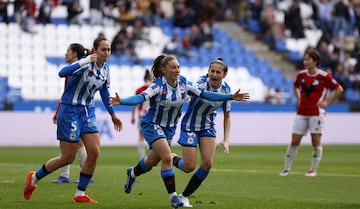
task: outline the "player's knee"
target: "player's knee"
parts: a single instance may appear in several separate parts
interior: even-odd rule
[[[213,161],[211,160],[207,160],[209,161],[205,161],[201,163],[201,167],[206,170],[210,170],[213,164]]]
[[[184,162],[183,167],[184,170],[182,170],[186,173],[189,173],[195,170],[196,165],[193,163],[188,163]]]

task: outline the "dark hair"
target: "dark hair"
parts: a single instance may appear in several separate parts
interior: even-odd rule
[[[98,48],[101,41],[106,41],[108,40],[104,37],[98,37],[94,40],[93,44],[93,48],[96,49]]]
[[[312,58],[314,62],[316,62],[317,65],[320,64],[320,54],[316,49],[310,48],[305,52],[305,55],[307,55],[311,58]]]
[[[168,64],[169,61],[176,59],[176,57],[172,55],[158,55],[160,56],[156,57],[153,63],[151,70],[155,78],[157,78],[161,76],[163,76],[163,74],[160,69]]]
[[[71,43],[73,44],[69,44],[71,45],[69,46],[72,51],[77,53],[77,58],[80,59],[85,56],[89,55],[91,51],[89,49],[85,48],[84,47],[84,46],[78,43]]]
[[[151,73],[149,69],[146,69],[144,76],[144,78],[143,78],[145,82],[148,81],[152,81],[153,79],[153,75],[152,77]]]
[[[220,57],[218,58],[217,59],[210,62],[209,67],[209,69],[212,64],[217,63],[223,66],[224,68],[224,72],[227,73],[228,71],[228,67],[223,58]]]

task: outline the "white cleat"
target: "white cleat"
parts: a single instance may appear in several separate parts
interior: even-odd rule
[[[280,173],[280,176],[287,176],[289,174],[289,170],[286,169],[284,170]]]
[[[181,194],[180,193],[179,197],[181,201],[182,203],[183,201],[183,207],[192,208],[193,207],[190,203],[189,198],[184,196]]]
[[[304,175],[308,177],[313,177],[317,176],[317,173],[312,170],[310,170]]]

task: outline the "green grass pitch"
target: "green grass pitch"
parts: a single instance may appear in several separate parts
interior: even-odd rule
[[[311,154],[311,146],[303,145],[300,149],[293,165],[292,171],[289,176],[280,177],[279,173],[282,169],[286,146],[231,146],[229,155],[224,155],[221,148],[217,148],[213,169],[206,180],[190,199],[192,206],[199,209],[360,209],[360,145],[324,145],[324,155],[318,171],[318,177],[304,177],[305,172],[310,168]],[[138,178],[131,194],[124,194],[123,185],[126,178],[126,168],[135,165],[139,159],[135,147],[102,147],[98,165],[94,176],[95,182],[88,187],[87,194],[98,201],[98,204],[78,203],[71,202],[76,188],[75,183],[56,185],[50,182],[58,177],[60,171],[56,171],[40,181],[30,200],[24,200],[22,192],[26,173],[30,170],[35,170],[47,160],[57,155],[60,149],[56,147],[0,147],[0,209],[72,209],[76,208],[97,209],[160,209],[171,208],[170,202],[161,178],[159,166],[154,167],[152,171]],[[192,174],[185,174],[176,169],[176,182],[177,192],[181,193]],[[78,178],[80,168],[77,159],[71,167],[71,177],[72,181]],[[172,150],[180,155],[180,147],[174,146]]]

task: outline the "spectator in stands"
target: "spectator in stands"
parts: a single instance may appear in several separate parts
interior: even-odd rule
[[[356,11],[356,7],[358,3],[353,0],[349,0],[348,3],[348,10],[349,16],[348,27],[346,33],[348,35],[354,35],[354,33],[356,29],[357,20]]]
[[[283,36],[284,26],[280,23],[276,21],[275,16],[275,11],[276,13],[274,6],[271,4],[267,4],[261,12],[260,20],[261,30],[261,35],[263,39],[267,39],[272,40],[278,38],[282,38]]]
[[[67,19],[70,24],[75,24],[82,25],[84,22],[83,18],[81,16],[84,10],[81,5],[80,2],[80,0],[73,0],[71,4],[68,5],[67,10],[68,14]]]
[[[105,5],[105,0],[90,0],[89,4],[90,12],[90,25],[98,25],[102,24],[103,13],[102,12]]]
[[[184,48],[182,43],[178,34],[174,34],[169,42],[165,44],[163,51],[163,53],[168,54],[170,54],[182,57],[189,57],[190,54],[189,51]]]
[[[16,22],[21,25],[22,21],[22,13],[24,1],[22,0],[15,0],[13,4],[14,4],[14,17]]]
[[[284,24],[286,28],[290,30],[291,36],[292,37],[296,39],[298,39],[305,38],[303,22],[302,21],[301,12],[298,3],[293,3],[289,6],[288,10],[285,11]]]
[[[282,89],[278,87],[274,88],[269,87],[267,90],[265,98],[265,102],[267,103],[274,104],[285,104],[285,100]]]
[[[255,20],[260,21],[261,19],[263,7],[263,1],[261,0],[249,0],[250,14],[250,18]]]
[[[303,62],[304,66],[304,70],[299,71],[294,82],[293,90],[298,102],[297,111],[294,123],[292,137],[290,145],[288,147],[285,157],[284,169],[280,174],[280,176],[286,176],[289,174],[293,161],[294,160],[303,137],[310,131],[312,144],[313,148],[311,168],[306,172],[305,176],[314,177],[317,175],[317,170],[321,160],[323,152],[321,142],[321,138],[324,127],[325,117],[325,112],[327,107],[335,102],[339,98],[343,91],[342,86],[328,73],[318,68],[320,61],[320,56],[319,52],[313,49],[308,49],[305,54]],[[326,96],[329,90],[334,92],[328,99]]]
[[[142,40],[146,41],[150,43],[149,37],[148,36],[149,34],[147,29],[147,25],[144,24],[144,22],[142,18],[138,17],[139,18],[134,18],[133,23],[131,28],[130,26],[130,29],[133,34],[133,39],[136,40]]]
[[[50,23],[51,23],[51,16],[53,8],[53,0],[43,0],[43,1],[40,6],[39,11],[38,9],[37,23],[44,24],[44,25]]]
[[[120,22],[128,22],[130,24],[132,23],[134,16],[132,11],[131,2],[127,1],[121,1],[118,6],[119,7],[120,15]]]
[[[218,18],[222,12],[222,6],[221,1],[213,0],[209,0],[211,1],[207,1],[204,6],[202,18],[202,21],[206,22],[211,26],[213,25]],[[198,18],[199,19],[195,19],[194,23],[199,24],[201,20]],[[197,11],[196,9],[195,11]]]
[[[318,16],[319,14],[318,20],[319,21],[315,22],[316,26],[322,31],[324,35],[329,36],[331,37],[326,38],[331,40],[332,34],[332,26],[333,28],[332,22],[332,18],[333,4],[331,0],[314,0],[316,5],[318,9]]]
[[[360,33],[360,3],[358,3],[354,5],[354,9],[355,21],[355,30],[359,31],[357,32]]]
[[[4,2],[4,0],[0,0],[0,22],[5,22],[3,23],[9,24],[9,19],[7,9],[7,2]]]
[[[22,12],[23,14],[21,24],[23,30],[32,34],[36,33],[36,31],[34,29],[36,23],[35,19],[35,15],[37,10],[37,5],[35,0],[24,0],[24,2]]]
[[[115,2],[110,2],[106,4],[106,5],[103,9],[103,17],[102,24],[106,26],[114,26],[119,22],[120,18],[119,8],[116,6]]]
[[[92,177],[96,167],[96,163],[100,152],[100,137],[99,130],[96,124],[95,107],[95,93],[99,91],[101,97],[104,105],[111,116],[116,131],[120,131],[122,127],[121,121],[117,116],[113,109],[109,104],[109,66],[106,62],[110,56],[111,50],[109,40],[98,38],[93,42],[93,53],[68,66],[63,67],[59,72],[60,77],[72,76],[68,81],[67,86],[61,98],[61,103],[57,121],[57,138],[60,142],[61,155],[48,161],[36,171],[31,171],[27,173],[24,189],[24,199],[30,199],[34,190],[35,190],[39,181],[57,169],[72,162],[75,158],[78,147],[77,143],[82,138],[87,151],[87,157],[80,173],[80,180],[78,184],[76,192],[73,198],[73,202],[78,202],[97,203],[97,201],[85,195],[85,191]],[[91,91],[86,91],[85,89],[91,89]],[[84,89],[82,92],[78,89]]]
[[[175,0],[174,3],[174,15],[173,22],[174,26],[184,28],[189,27],[193,24],[196,24],[196,18],[195,20],[196,14],[196,12],[194,11],[186,5],[186,0]]]
[[[215,155],[216,141],[216,130],[215,126],[216,110],[221,108],[223,113],[223,125],[224,131],[223,138],[220,144],[223,147],[225,155],[229,153],[229,146],[230,128],[231,122],[230,117],[231,105],[231,101],[211,101],[200,98],[196,96],[192,96],[188,107],[181,122],[181,132],[178,142],[182,147],[182,158],[175,156],[173,158],[173,165],[186,173],[192,172],[196,167],[197,147],[199,147],[201,159],[201,163],[190,179],[184,190],[180,196],[181,201],[184,203],[184,207],[192,207],[189,201],[189,197],[197,190],[207,177],[213,165]],[[231,87],[223,80],[226,76],[228,72],[228,66],[222,58],[218,58],[215,60],[211,61],[206,75],[201,76],[197,81],[197,85],[199,89],[216,92],[231,93]],[[246,101],[249,98],[247,94],[242,101]]]
[[[349,88],[351,87],[351,83],[349,79],[349,72],[345,70],[344,64],[339,62],[335,69],[333,73],[332,74],[335,80],[339,82],[342,87],[343,87],[345,91]]]
[[[196,47],[200,47],[206,40],[206,39],[199,26],[200,25],[194,24],[192,24],[190,28],[190,33],[188,34],[189,36],[190,42],[192,46]]]
[[[336,3],[335,4],[333,10],[333,21],[334,23],[332,29],[332,34],[333,38],[338,37],[339,35],[339,33],[341,33],[345,35],[348,33],[350,25],[349,23],[350,20],[349,9],[345,0],[340,0]]]
[[[126,48],[126,32],[127,34],[126,30],[120,30],[115,36],[113,39],[111,43],[111,47],[113,55],[116,56],[121,56],[125,54]]]
[[[158,13],[162,17],[166,19],[172,19],[174,15],[174,7],[173,0],[163,0],[159,2]]]

